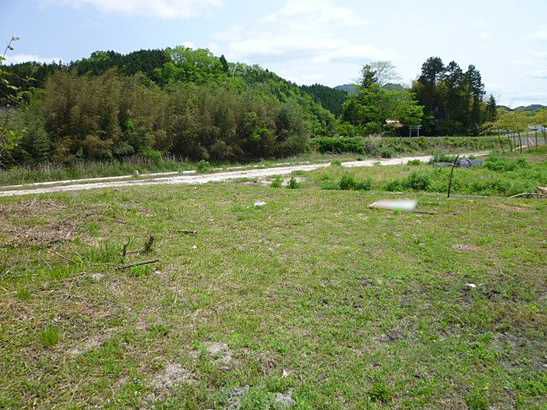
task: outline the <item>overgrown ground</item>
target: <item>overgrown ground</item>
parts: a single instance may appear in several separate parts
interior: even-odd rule
[[[349,140],[342,138],[318,138],[312,140],[309,152],[286,158],[243,163],[227,162],[211,163],[204,161],[198,163],[189,161],[179,161],[171,158],[162,158],[159,154],[154,157],[146,157],[138,156],[119,161],[82,161],[71,164],[55,164],[49,163],[23,167],[14,167],[7,170],[0,170],[0,186],[38,182],[68,180],[85,178],[110,177],[133,175],[136,171],[140,173],[173,172],[179,172],[191,170],[208,171],[218,167],[232,167],[236,166],[253,167],[268,167],[275,166],[281,163],[326,162],[334,160],[345,161],[351,161],[360,158],[388,158],[413,154],[432,154],[438,152],[468,152],[499,149],[509,150],[510,143],[507,138],[495,137],[454,137],[452,138],[358,138],[348,139],[353,143],[339,146],[328,144],[322,147],[321,142],[325,140],[330,143]]]
[[[434,215],[380,212],[368,209],[370,202],[397,194],[318,189],[314,183],[297,190],[233,184],[174,186],[91,192],[0,200],[0,407],[76,408],[80,407],[241,408],[274,408],[293,403],[296,408],[404,408],[543,409],[547,403],[546,350],[546,206],[545,201],[501,198],[445,199],[444,195],[429,193],[406,194],[419,199],[421,209]],[[158,264],[118,271],[121,264],[158,258]],[[138,254],[151,234],[155,239],[150,254]],[[123,247],[129,238],[128,255],[122,262]],[[265,207],[254,207],[256,200],[265,200]],[[388,167],[370,172],[395,172]]]
[[[522,154],[514,153],[496,153],[484,158],[485,162],[484,166],[470,169],[456,169],[454,173],[452,192],[460,195],[505,196],[536,192],[537,188],[547,186],[547,147],[544,146]],[[451,171],[450,167],[441,168],[428,164],[417,162],[406,166],[388,167],[360,168],[348,170],[339,166],[328,167],[312,173],[305,178],[304,186],[336,190],[341,188],[345,179],[346,184],[354,182],[354,189],[397,192],[418,191],[447,193]],[[445,161],[453,162],[454,158],[445,156]]]

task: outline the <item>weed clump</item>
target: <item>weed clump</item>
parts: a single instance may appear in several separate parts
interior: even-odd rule
[[[301,185],[300,184],[297,180],[296,178],[292,177],[290,179],[287,187],[290,189],[299,189]]]
[[[204,173],[210,171],[211,167],[211,165],[208,161],[202,160],[197,164],[197,171],[201,173]]]
[[[520,158],[515,160],[493,156],[489,157],[485,163],[485,167],[490,170],[497,172],[508,172],[515,171],[521,169],[531,168],[527,160],[523,158]]]
[[[378,402],[386,404],[392,399],[392,393],[388,387],[383,383],[375,383],[371,389],[368,393],[370,400],[374,402]]]
[[[47,326],[40,334],[40,340],[43,346],[49,348],[54,346],[58,344],[60,340],[61,334],[60,336],[60,332],[56,327],[52,326]]]
[[[272,180],[271,184],[271,188],[281,188],[283,183],[283,179],[281,176],[277,176]]]
[[[372,181],[369,179],[363,181],[359,181],[355,179],[352,175],[346,173],[340,180],[338,184],[339,189],[344,190],[360,190],[367,191],[371,189],[372,185]]]

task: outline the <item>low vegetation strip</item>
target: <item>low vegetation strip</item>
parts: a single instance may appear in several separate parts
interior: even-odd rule
[[[443,194],[416,193],[422,214],[369,210],[370,203],[400,195],[312,189],[284,189],[236,184],[214,184],[198,187],[183,186],[137,187],[117,192],[108,190],[42,196],[34,199],[0,198],[0,349],[0,407],[215,408],[238,406],[243,409],[274,408],[285,402],[298,408],[468,408],[481,409],[511,407],[541,410],[545,404],[545,274],[545,201],[495,198],[446,200]],[[155,260],[159,262],[118,271],[118,267]],[[369,171],[392,173],[396,167],[373,167]]]
[[[488,157],[483,165],[467,169],[463,168],[458,168],[454,175],[452,191],[459,194],[507,196],[536,192],[538,188],[547,186],[547,163],[544,159],[547,152],[545,146],[538,149],[529,151],[525,156],[513,154],[493,154]],[[364,170],[357,169],[349,171],[340,167],[331,167],[318,171],[310,176],[308,185],[325,189],[344,189],[348,180],[353,180],[355,184],[364,183],[368,190],[398,192],[417,192],[421,191],[443,193],[447,193],[451,173],[450,166],[456,157],[443,155],[445,156],[436,156],[432,159],[444,161],[440,163],[443,167],[437,166],[435,162],[428,164],[429,160],[425,161],[409,161],[402,167],[375,168]]]
[[[471,151],[491,150],[508,151],[513,147],[511,139],[498,137],[434,137],[404,138],[389,137],[377,138],[369,137],[365,138],[361,137],[321,137],[313,140],[312,143],[319,152],[326,153],[338,153],[351,152],[371,156],[380,156],[386,158],[394,157],[403,153],[427,152],[431,153],[443,151],[450,152],[466,150]]]
[[[196,185],[215,182],[253,178],[262,178],[289,175],[295,172],[309,172],[328,167],[330,163],[324,162],[315,164],[306,164],[265,168],[220,172],[205,174],[190,174],[152,178],[115,181],[90,182],[84,184],[80,183],[69,185],[62,184],[62,180],[55,183],[48,183],[44,186],[40,184],[36,185],[24,186],[22,190],[9,187],[0,192],[0,197],[19,196],[33,194],[43,194],[59,192],[68,192],[108,188],[119,188],[135,186],[145,186],[162,185],[185,184]],[[340,163],[342,167],[355,168],[406,164],[411,161],[426,162],[432,160],[433,156],[420,156],[416,157],[407,157],[385,160],[365,160]],[[486,153],[475,153],[480,156]]]

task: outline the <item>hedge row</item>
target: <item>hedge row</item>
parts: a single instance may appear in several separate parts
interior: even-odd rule
[[[453,151],[465,149],[473,151],[486,150],[507,150],[511,149],[511,142],[508,138],[490,137],[421,137],[417,138],[389,137],[382,138],[376,137],[321,137],[312,139],[312,144],[315,149],[322,153],[353,153],[371,156],[380,156],[387,158],[403,153],[447,151]]]

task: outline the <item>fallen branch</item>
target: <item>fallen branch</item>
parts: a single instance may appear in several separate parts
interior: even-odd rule
[[[437,215],[437,213],[436,212],[428,211],[414,211],[413,213],[417,214],[432,215]]]
[[[184,235],[197,235],[198,233],[198,231],[192,230],[182,230],[180,231],[177,232]]]
[[[538,196],[538,194],[536,193],[521,193],[510,197],[510,199],[513,199],[525,197],[529,198]]]
[[[124,270],[129,269],[135,267],[143,266],[153,264],[158,263],[161,261],[159,259],[156,259],[152,260],[146,261],[130,264],[122,266],[116,268],[116,270]]]

